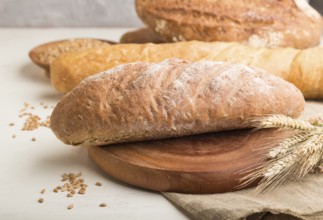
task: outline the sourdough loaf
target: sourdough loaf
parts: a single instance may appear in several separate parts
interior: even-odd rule
[[[150,0],[136,0],[136,7],[139,17],[151,28],[168,42],[175,41],[197,40],[204,41],[233,41],[247,43],[252,46],[267,47],[284,47],[305,48],[315,46],[319,44],[322,30],[322,20],[320,14],[309,5],[306,0],[273,0],[269,1],[259,0],[197,0],[162,0],[158,1]]]
[[[82,143],[99,145],[175,137],[225,130],[252,127],[251,119],[255,117],[270,114],[281,114],[293,117],[299,116],[304,107],[304,99],[300,91],[294,86],[278,77],[269,74],[262,70],[243,65],[206,61],[193,62],[177,59],[168,59],[158,64],[139,62],[122,65],[99,74],[90,77],[84,80],[61,100],[55,108],[51,116],[51,128],[58,138],[67,144],[77,145]]]

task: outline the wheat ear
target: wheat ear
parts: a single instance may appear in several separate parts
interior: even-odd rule
[[[313,135],[311,132],[305,132],[301,131],[290,137],[286,139],[282,142],[278,144],[278,146],[274,148],[269,151],[269,158],[275,158],[278,156],[282,156],[286,154],[291,148],[303,142],[309,138]]]
[[[257,192],[269,191],[287,180],[295,180],[299,179],[303,177],[307,174],[320,162],[323,155],[323,134],[315,133],[310,138],[305,141],[300,143],[293,148],[288,150],[286,153],[264,163],[264,165],[242,179],[243,185],[246,185],[258,179],[258,178],[262,178],[257,187]]]
[[[271,115],[269,116],[252,120],[255,127],[259,129],[264,128],[280,128],[292,130],[312,131],[317,129],[317,127],[306,121],[297,120],[283,115]]]
[[[269,151],[268,155],[264,159],[265,161],[263,165],[257,168],[252,168],[251,173],[241,179],[240,187],[248,185],[256,180],[261,179],[258,185],[256,192],[258,192],[270,190],[287,180],[294,180],[302,178],[310,172],[314,172],[318,170],[322,173],[323,169],[323,120],[322,116],[305,121],[296,120],[282,115],[273,115],[253,120],[255,126],[260,129],[263,128],[274,128],[285,129],[295,131],[294,135],[286,139],[280,143],[276,147]]]

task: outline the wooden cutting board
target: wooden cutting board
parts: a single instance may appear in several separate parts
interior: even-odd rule
[[[246,170],[251,167],[260,165],[262,162],[258,159],[267,154],[269,148],[274,146],[289,134],[285,132],[269,129],[265,129],[252,132],[251,130],[239,130],[199,135],[161,140],[111,145],[105,146],[89,146],[88,151],[90,156],[97,165],[105,172],[109,175],[129,184],[151,190],[172,192],[191,193],[219,193],[237,190],[239,183],[239,179],[247,174]],[[255,186],[255,182],[247,187]]]

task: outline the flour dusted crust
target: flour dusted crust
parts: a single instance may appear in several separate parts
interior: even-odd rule
[[[84,143],[98,145],[166,138],[233,129],[246,128],[251,126],[251,118],[269,114],[281,114],[293,117],[299,116],[304,107],[304,99],[300,91],[293,85],[260,69],[252,68],[245,65],[206,61],[193,62],[177,59],[169,59],[159,63],[149,63],[139,62],[122,65],[86,79],[62,99],[55,108],[51,116],[51,128],[58,138],[67,144],[75,145]]]
[[[269,1],[259,0],[192,0],[188,1],[170,0],[162,0],[158,1],[150,0],[136,0],[136,7],[139,17],[151,28],[168,42],[196,40],[205,41],[234,41],[249,44],[250,46],[263,47],[282,47],[307,48],[319,45],[323,25],[321,17],[318,12],[309,5],[306,0],[273,0]]]

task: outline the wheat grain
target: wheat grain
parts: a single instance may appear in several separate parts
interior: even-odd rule
[[[106,203],[102,203],[98,206],[103,207],[107,207],[107,204]]]
[[[74,206],[75,205],[71,204],[66,208],[69,210],[74,208]]]
[[[95,185],[98,186],[102,186],[102,183],[100,182],[96,182]]]

